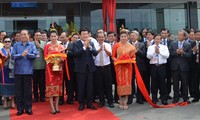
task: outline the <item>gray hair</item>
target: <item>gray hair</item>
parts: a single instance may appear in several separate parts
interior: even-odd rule
[[[133,33],[135,33],[139,38],[139,32],[135,30],[133,30],[133,32],[132,30],[130,34]]]
[[[181,29],[183,30],[179,30],[179,32],[183,32],[184,37],[186,37],[188,34],[185,30]]]

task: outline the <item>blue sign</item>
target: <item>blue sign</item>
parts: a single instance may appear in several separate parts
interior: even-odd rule
[[[11,2],[11,8],[34,8],[38,7],[38,6],[37,2]]]

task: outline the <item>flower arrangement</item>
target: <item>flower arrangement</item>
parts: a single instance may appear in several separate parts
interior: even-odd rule
[[[70,40],[71,38],[74,33],[78,33],[78,30],[75,24],[73,24],[75,23],[71,21],[69,25],[67,22],[65,28],[66,26],[66,32],[68,33],[69,37]]]

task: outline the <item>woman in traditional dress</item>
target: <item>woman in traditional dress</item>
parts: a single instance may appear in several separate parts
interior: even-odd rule
[[[14,65],[14,61],[10,59],[11,55],[11,49],[12,51],[11,43],[11,39],[7,36],[6,35],[3,39],[3,42],[4,46],[0,51],[0,57],[1,61],[0,65],[1,69],[0,76],[0,82],[1,94],[4,98],[4,102],[3,106],[5,110],[9,108],[8,106],[8,102],[7,100],[9,96],[11,99],[10,104],[10,108],[15,109],[14,99],[15,93],[15,82],[13,72]]]
[[[127,103],[128,99],[128,95],[131,95],[132,89],[132,64],[134,61],[133,56],[134,58],[135,52],[135,48],[131,44],[127,42],[128,40],[128,32],[125,30],[121,30],[120,33],[120,42],[115,44],[113,47],[112,57],[114,61],[115,69],[116,73],[117,87],[117,91],[119,98],[119,107],[122,109],[128,109]]]
[[[63,74],[62,67],[63,61],[59,57],[50,59],[46,59],[51,55],[56,56],[56,54],[63,53],[64,51],[64,47],[57,41],[58,39],[58,35],[56,31],[51,31],[50,34],[50,38],[51,42],[45,45],[44,52],[44,56],[46,60],[47,65],[46,66],[46,97],[49,97],[50,101],[51,109],[51,113],[53,114],[60,113],[59,109],[58,108],[59,96],[63,95],[62,94],[62,90]],[[55,97],[55,105],[53,102],[53,97]]]

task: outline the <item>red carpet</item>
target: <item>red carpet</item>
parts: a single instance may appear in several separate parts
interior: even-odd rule
[[[114,114],[104,107],[105,108],[98,108],[98,110],[93,110],[85,108],[83,111],[78,111],[78,107],[79,105],[76,101],[75,105],[71,105],[65,104],[61,106],[59,106],[61,113],[55,114],[57,115],[50,114],[50,106],[49,102],[45,102],[43,103],[39,102],[37,103],[33,103],[33,115],[30,115],[30,116],[25,113],[24,114],[20,116],[16,116],[16,114],[17,110],[10,110],[10,120],[119,120],[119,118],[114,115]],[[97,104],[94,105],[97,106]]]

